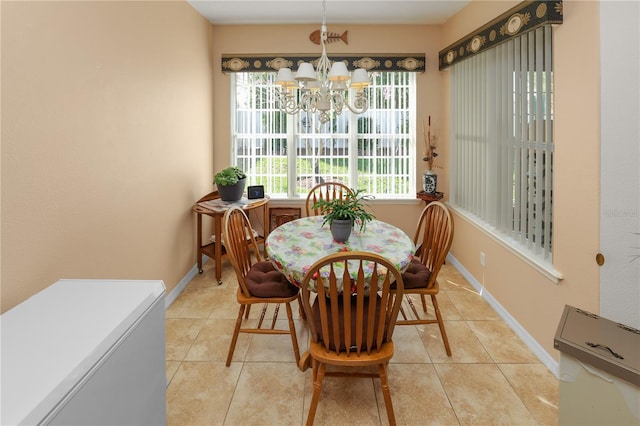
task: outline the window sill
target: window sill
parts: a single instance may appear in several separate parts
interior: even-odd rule
[[[556,270],[550,261],[534,255],[530,253],[516,241],[497,232],[497,230],[475,216],[465,211],[447,203],[448,208],[460,216],[464,218],[471,224],[486,235],[512,253],[517,257],[532,267],[552,282],[558,284],[564,278],[562,273]]]
[[[419,204],[422,200],[415,198],[374,198],[369,201],[377,204]],[[270,197],[270,204],[275,205],[281,205],[304,204],[306,201],[306,194],[304,197],[292,198],[285,198],[287,197],[278,198]]]

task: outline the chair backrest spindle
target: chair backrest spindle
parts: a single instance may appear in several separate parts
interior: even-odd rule
[[[348,193],[353,193],[352,189],[345,185],[339,182],[323,182],[313,187],[308,193],[306,201],[306,216],[316,216],[324,214],[322,210],[318,208],[313,209],[313,205],[320,200],[324,200],[328,201],[336,199],[344,199]]]
[[[427,288],[432,286],[436,279],[439,271],[445,260],[451,246],[454,229],[453,221],[450,213],[444,204],[437,202],[432,202],[422,210],[414,238],[414,244],[418,249],[416,255],[424,265],[428,268],[431,273]]]
[[[244,294],[249,298],[250,293],[243,278],[247,275],[253,264],[262,261],[259,248],[250,222],[245,212],[240,207],[232,207],[225,216],[225,222],[223,226],[223,232],[225,247],[238,278],[238,283]]]
[[[302,295],[303,306],[309,320],[312,338],[316,342],[321,342],[327,352],[343,353],[360,355],[364,353],[369,354],[380,349],[392,336],[402,297],[403,284],[400,272],[387,260],[373,253],[355,251],[338,253],[327,256],[314,264],[306,274],[303,280]],[[315,280],[317,296],[312,307],[309,286],[310,280]],[[392,282],[399,288],[395,293],[390,291]]]

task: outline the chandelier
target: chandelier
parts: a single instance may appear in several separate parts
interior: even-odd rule
[[[332,111],[339,116],[345,107],[353,113],[358,114],[364,113],[368,108],[368,100],[363,89],[372,83],[366,70],[362,68],[356,69],[351,77],[344,62],[338,60],[332,64],[327,56],[325,45],[327,39],[326,14],[325,1],[323,1],[323,16],[320,41],[322,48],[322,54],[316,62],[317,73],[312,63],[306,62],[300,63],[295,77],[290,68],[280,68],[277,75],[276,84],[282,87],[278,92],[280,110],[288,114],[295,114],[301,110],[305,112],[318,113],[318,118],[321,124],[328,122]],[[347,98],[351,89],[353,97],[353,105],[349,104]],[[295,90],[300,90],[298,97]]]

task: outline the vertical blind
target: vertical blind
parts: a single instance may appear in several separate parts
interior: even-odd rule
[[[490,230],[527,253],[550,262],[552,250],[552,183],[553,161],[553,96],[552,31],[550,25],[545,25],[451,66],[452,165],[450,203],[469,213]]]

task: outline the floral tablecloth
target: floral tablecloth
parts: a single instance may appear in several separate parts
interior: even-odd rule
[[[344,243],[339,243],[333,240],[328,224],[322,226],[322,215],[302,218],[288,222],[274,229],[269,235],[265,243],[265,249],[269,258],[276,268],[284,274],[288,280],[300,287],[305,274],[314,263],[327,255],[342,251],[363,251],[376,253],[388,259],[402,272],[408,267],[415,249],[414,244],[407,234],[398,228],[382,221],[374,220],[368,223],[364,232],[354,229],[348,240]],[[320,271],[323,276],[328,276],[328,269]],[[370,265],[369,274],[371,274],[373,265]],[[311,286],[316,286],[314,281]]]

